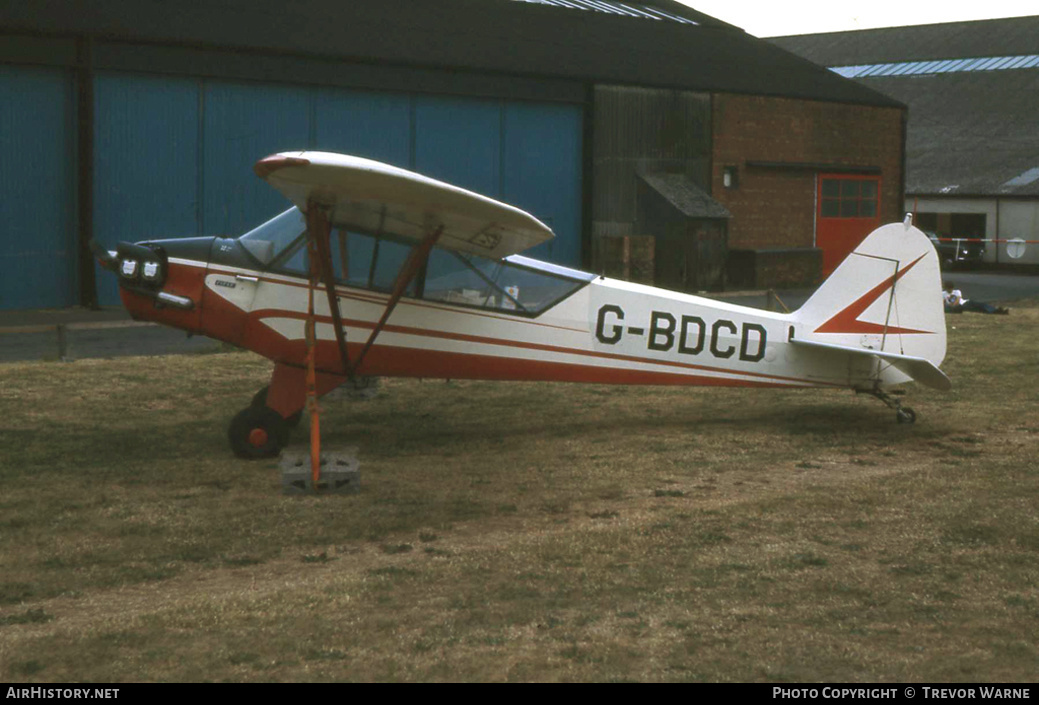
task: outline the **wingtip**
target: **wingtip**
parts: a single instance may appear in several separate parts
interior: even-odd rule
[[[310,165],[310,160],[300,157],[293,157],[282,154],[273,154],[256,162],[253,167],[254,172],[260,178],[265,179],[273,172],[286,167],[293,166],[306,166]]]

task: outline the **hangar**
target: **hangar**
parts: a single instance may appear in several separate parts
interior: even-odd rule
[[[286,207],[279,195],[250,174],[254,161],[278,150],[313,149],[354,153],[425,173],[528,209],[555,229],[557,238],[532,255],[609,274],[633,273],[631,252],[650,239],[643,278],[682,290],[814,282],[878,222],[897,220],[902,208],[905,105],[672,0],[625,2],[610,0],[309,0],[296,3],[244,0],[183,4],[149,0],[0,2],[0,263],[0,309],[117,304],[116,283],[99,275],[87,248],[91,237],[110,247],[120,240],[241,233]]]
[[[944,237],[1039,240],[1039,131],[1035,117],[1039,115],[1039,16],[772,38],[773,43],[909,105],[907,147],[906,210],[917,212],[917,224]],[[1039,264],[1039,247],[1029,246],[1016,258],[1008,256],[1006,241],[986,248],[985,259],[988,263],[1014,266]]]

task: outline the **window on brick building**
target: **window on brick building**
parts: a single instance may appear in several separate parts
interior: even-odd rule
[[[820,187],[820,215],[825,218],[875,218],[878,212],[879,179],[875,177],[840,177],[838,178],[823,178]]]

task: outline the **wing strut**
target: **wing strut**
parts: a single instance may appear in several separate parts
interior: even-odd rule
[[[315,285],[319,277],[325,287],[344,374],[352,381],[361,364],[401,298],[414,278],[423,270],[432,249],[440,237],[444,229],[442,225],[428,232],[422,241],[412,249],[397,275],[390,298],[379,321],[373,329],[355,362],[350,360],[340,311],[331,259],[329,210],[310,200],[307,215],[308,242],[311,249],[311,282]]]
[[[333,327],[339,350],[343,373],[353,382],[355,366],[350,361],[336,289],[331,257],[330,238],[331,228],[328,209],[311,200],[308,204],[306,219],[310,242],[314,244],[316,257],[312,257],[312,267],[311,280],[315,278],[313,270],[315,264],[325,287],[330,313],[333,320]]]
[[[387,303],[383,314],[371,333],[354,364],[354,369],[359,369],[367,353],[374,343],[400,299],[413,279],[423,268],[427,261],[433,247],[441,235],[444,229],[442,225],[433,230],[429,231],[422,241],[412,249],[398,273],[390,298]]]

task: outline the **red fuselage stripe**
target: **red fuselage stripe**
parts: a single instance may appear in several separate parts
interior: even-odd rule
[[[363,374],[459,379],[526,381],[547,381],[608,384],[647,384],[677,386],[711,386],[784,388],[822,386],[818,383],[802,382],[796,385],[762,380],[733,379],[718,377],[633,369],[625,369],[541,360],[524,360],[480,354],[425,350],[418,356],[413,349],[393,346],[379,346],[379,354],[369,358],[370,364],[364,364]],[[360,343],[351,346],[359,349]]]
[[[742,371],[667,360],[659,360],[621,354],[571,348],[545,344],[500,339],[473,335],[387,324],[384,331],[420,337],[430,337],[465,342],[565,354],[603,359],[667,366],[693,370],[736,375],[780,382],[841,387],[846,385],[828,382],[813,381],[797,378]],[[305,314],[274,309],[253,311],[251,315],[261,319],[270,317],[281,318],[305,319]],[[344,319],[344,325],[367,329],[374,328],[374,323],[352,319]],[[318,322],[331,324],[331,318],[326,316],[317,316]]]

